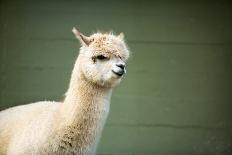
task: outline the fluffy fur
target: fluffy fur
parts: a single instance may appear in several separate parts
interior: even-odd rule
[[[119,67],[120,65],[124,65],[129,56],[129,52],[123,39],[123,35],[116,36],[110,33],[108,34],[96,33],[88,37],[85,36],[74,28],[73,32],[82,44],[80,51],[72,72],[70,83],[64,102],[50,102],[46,101],[14,107],[0,112],[0,154],[3,155],[56,155],[72,154],[83,155],[95,154],[96,147],[106,120],[110,106],[110,100],[113,87],[117,85],[120,81],[123,73],[125,72],[124,67]]]

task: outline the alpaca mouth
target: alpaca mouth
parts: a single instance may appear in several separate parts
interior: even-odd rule
[[[120,77],[126,72],[123,70],[117,71],[117,72],[113,70],[112,71],[113,73]]]

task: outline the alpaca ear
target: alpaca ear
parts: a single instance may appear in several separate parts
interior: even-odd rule
[[[93,40],[86,36],[82,34],[79,30],[74,27],[73,27],[72,31],[76,37],[81,43],[81,44],[85,46],[89,46],[90,44]]]
[[[119,38],[122,40],[124,40],[124,34],[122,32],[118,35],[118,39]]]

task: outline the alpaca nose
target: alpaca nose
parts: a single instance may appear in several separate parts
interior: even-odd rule
[[[120,69],[124,70],[125,66],[124,64],[116,64],[116,66],[122,68]]]

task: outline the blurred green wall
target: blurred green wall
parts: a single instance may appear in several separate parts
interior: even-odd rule
[[[72,0],[40,0],[36,1],[22,0],[1,0],[0,5],[0,93],[0,109],[41,100],[62,100],[64,94],[67,89],[72,68],[78,52],[80,45],[71,32],[73,26],[79,27],[82,32],[88,35],[99,30],[107,31],[112,30],[117,33],[124,32],[128,44],[131,50],[131,57],[127,69],[128,73],[121,84],[114,92],[112,99],[111,111],[98,151],[98,155],[232,155],[232,73],[232,6],[230,2],[196,1],[136,1],[120,0],[116,1],[106,0],[102,1]]]

